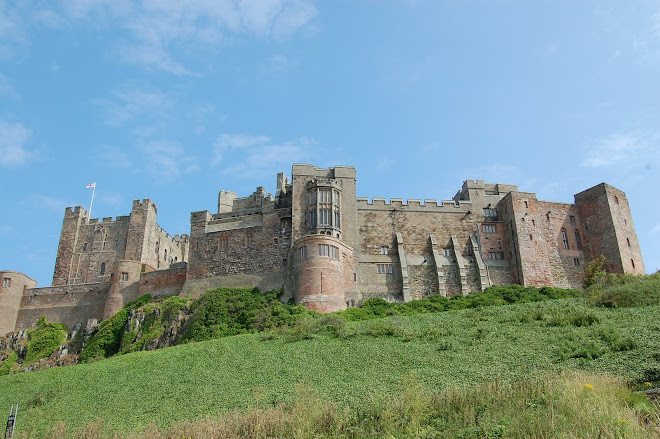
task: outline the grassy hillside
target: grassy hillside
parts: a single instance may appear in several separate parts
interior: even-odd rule
[[[660,385],[660,306],[606,308],[589,305],[583,298],[496,307],[490,307],[408,317],[403,316],[355,322],[330,320],[278,332],[240,335],[148,352],[137,352],[93,363],[38,372],[0,377],[0,402],[21,404],[18,432],[40,438],[59,421],[69,428],[80,428],[99,419],[103,420],[103,431],[138,431],[153,422],[159,429],[185,419],[194,419],[234,409],[270,409],[282,402],[291,403],[295,399],[296,386],[315,389],[321,401],[331,401],[354,412],[360,407],[371,407],[400,391],[402,384],[412,377],[423,393],[496,381],[506,383],[568,369],[611,372],[635,383],[651,382],[655,386]]]

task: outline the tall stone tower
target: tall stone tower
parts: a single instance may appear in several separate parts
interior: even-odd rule
[[[585,235],[584,253],[592,260],[601,256],[605,256],[605,267],[609,272],[643,274],[645,270],[638,240],[635,230],[629,205],[625,193],[605,183],[600,184],[575,195],[575,201]]]
[[[89,219],[89,214],[84,208],[80,206],[73,207],[66,207],[57,254],[52,284],[54,286],[66,285],[70,283],[70,279],[76,276],[72,273],[74,261],[74,257],[78,246],[81,225]]]
[[[337,167],[326,169],[318,168],[311,165],[294,164],[292,171],[292,244],[293,268],[291,288],[296,302],[318,311],[325,312],[346,309],[345,293],[357,291],[357,272],[354,250],[357,244],[358,233],[355,185],[356,173],[353,167]]]

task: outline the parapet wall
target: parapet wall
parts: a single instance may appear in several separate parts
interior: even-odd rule
[[[46,320],[62,323],[70,329],[74,327],[76,323],[86,324],[88,319],[94,318],[100,321],[103,316],[103,311],[110,288],[110,283],[94,283],[90,284],[84,284],[50,287],[27,289],[22,297],[21,305],[15,327],[16,331],[33,327],[41,316],[46,316]]]
[[[178,295],[181,291],[186,279],[187,267],[185,263],[176,265],[176,267],[164,270],[159,270],[142,274],[138,286],[139,296],[146,294],[150,294],[155,297]]]

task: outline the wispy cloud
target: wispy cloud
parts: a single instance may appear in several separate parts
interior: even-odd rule
[[[660,234],[660,224],[658,224],[652,228],[650,232],[650,234],[654,235],[656,234]]]
[[[9,123],[0,121],[0,165],[5,166],[12,166],[25,164],[33,155],[33,153],[25,149],[25,145],[30,137],[32,133],[20,123]]]
[[[91,17],[107,26],[116,26],[129,31],[115,52],[125,61],[138,64],[151,69],[161,70],[178,75],[195,75],[179,60],[185,54],[216,48],[228,41],[246,35],[251,35],[263,40],[286,40],[300,29],[307,27],[313,29],[311,23],[318,11],[309,0],[260,0],[256,1],[242,0],[191,0],[183,2],[144,1],[138,2],[94,0],[78,0],[63,2],[64,11],[75,21],[87,20]]]
[[[248,148],[258,146],[263,146],[270,142],[270,138],[266,136],[255,136],[240,134],[233,135],[231,134],[221,134],[214,143],[213,152],[212,164],[215,165],[219,164],[227,151],[234,149]]]
[[[146,170],[155,177],[162,180],[169,181],[176,180],[186,173],[198,172],[200,168],[195,157],[186,155],[181,145],[176,142],[165,140],[153,140],[155,141],[139,142],[139,148],[145,156]]]
[[[134,84],[129,84],[123,86],[112,92],[112,98],[96,99],[94,102],[101,108],[105,124],[112,126],[122,126],[138,118],[143,119],[151,120],[159,118],[166,114],[173,106],[174,100],[168,95],[158,90],[147,90]]]
[[[648,167],[656,164],[660,164],[660,132],[644,130],[636,130],[625,133],[614,134],[595,141],[587,147],[586,156],[582,163],[583,166],[593,168],[620,167],[628,170],[636,168]]]
[[[222,166],[224,174],[239,175],[252,175],[282,170],[296,162],[316,163],[321,165],[327,163],[335,153],[334,149],[326,148],[321,149],[313,139],[302,137],[282,142],[273,141],[270,137],[241,134],[221,134],[214,144],[211,163],[215,166]]]

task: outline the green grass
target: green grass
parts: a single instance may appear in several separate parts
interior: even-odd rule
[[[660,306],[637,308],[599,308],[588,305],[584,299],[578,298],[498,307],[490,307],[408,317],[398,316],[380,320],[338,323],[331,319],[301,330],[303,336],[290,336],[295,327],[277,332],[241,335],[179,346],[152,352],[137,352],[90,364],[0,377],[0,401],[20,404],[22,413],[17,429],[39,438],[60,421],[70,428],[80,428],[100,418],[104,420],[104,431],[137,431],[153,422],[160,428],[177,421],[199,418],[225,411],[289,403],[295,398],[297,383],[312,386],[322,400],[332,401],[340,407],[365,407],[377,400],[395,395],[403,380],[413,374],[424,390],[429,392],[492,381],[510,382],[565,369],[581,369],[614,373],[633,383],[651,382],[660,386]]]

